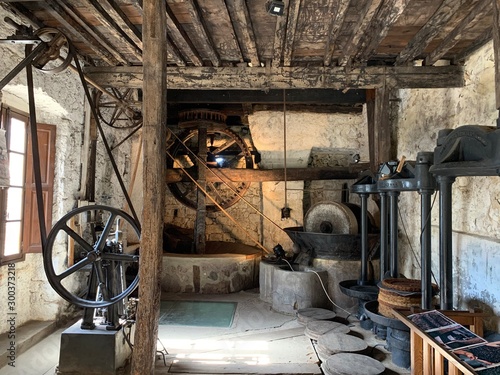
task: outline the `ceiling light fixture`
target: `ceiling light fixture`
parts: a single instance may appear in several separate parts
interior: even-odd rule
[[[268,13],[275,16],[282,16],[284,12],[285,5],[283,1],[275,0],[271,0],[266,3],[266,9],[267,13]]]

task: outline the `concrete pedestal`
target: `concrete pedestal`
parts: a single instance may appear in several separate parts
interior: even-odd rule
[[[74,374],[82,374],[91,375],[95,374],[106,375],[115,375],[120,367],[123,367],[130,356],[132,352],[124,337],[122,329],[115,331],[108,331],[103,327],[99,327],[93,330],[83,330],[80,328],[81,320],[64,331],[61,335],[61,342],[59,364],[59,374],[65,375]]]
[[[273,285],[272,280],[273,282],[273,277],[275,268],[277,267],[276,264],[268,263],[264,261],[260,261],[259,279],[259,283],[260,299],[265,302],[272,303]]]
[[[313,259],[313,267],[324,270],[328,273],[328,288],[327,288],[329,295],[337,305],[353,314],[358,313],[358,299],[345,295],[341,290],[339,286],[339,282],[346,280],[357,280],[360,276],[360,272],[361,262],[358,260],[341,260],[319,259]],[[380,261],[377,259],[371,262],[373,267],[373,274],[378,276]],[[338,313],[341,311],[335,305],[332,309]]]
[[[281,313],[293,315],[297,310],[310,307],[327,308],[331,307],[328,298],[323,290],[319,279],[316,273],[297,268],[293,271],[287,266],[277,266],[274,270],[272,284],[272,309]],[[326,289],[327,281],[327,271],[315,270],[319,275]]]

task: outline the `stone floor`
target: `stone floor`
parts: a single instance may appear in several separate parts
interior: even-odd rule
[[[305,374],[320,375],[319,361],[313,343],[304,334],[304,326],[297,322],[295,316],[278,313],[272,310],[269,304],[260,300],[258,290],[222,295],[192,295],[186,294],[164,295],[162,299],[206,300],[211,301],[225,301],[238,302],[233,324],[230,328],[219,328],[164,325],[159,325],[159,350],[165,348],[168,354],[157,356],[155,374]],[[16,368],[5,366],[0,369],[0,375],[43,375],[55,373],[59,359],[60,336],[63,329],[59,329],[16,358]],[[382,362],[386,367],[385,375],[409,374],[408,370],[397,367],[392,363],[390,353],[384,349],[385,341],[378,340],[371,332],[361,328],[356,320],[350,317],[349,321],[352,333],[364,339],[369,346],[369,354]]]

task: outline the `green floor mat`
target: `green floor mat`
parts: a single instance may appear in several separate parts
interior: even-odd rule
[[[237,304],[236,302],[219,302],[197,301],[162,301],[161,306],[159,324],[165,325],[199,326],[204,327],[231,327]]]

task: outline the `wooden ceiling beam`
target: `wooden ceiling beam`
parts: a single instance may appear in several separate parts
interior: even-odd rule
[[[373,19],[368,32],[365,33],[361,41],[361,47],[355,58],[356,62],[365,63],[375,52],[377,48],[385,37],[392,26],[398,19],[405,9],[409,2],[409,0],[390,0],[388,1],[384,1],[377,14]]]
[[[464,74],[463,67],[459,66],[427,67],[417,66],[391,67],[369,66],[361,68],[349,69],[342,67],[331,67],[327,68],[309,67],[252,68],[232,67],[167,67],[168,88],[173,89],[219,89],[223,90],[244,89],[266,90],[271,89],[309,89],[313,88],[322,89],[365,89],[381,87],[386,79],[389,86],[399,88],[439,88],[460,87],[464,86]],[[142,88],[142,67],[87,67],[84,72],[99,85],[106,86],[136,88]]]
[[[364,34],[368,32],[373,32],[369,28],[374,15],[376,14],[379,7],[383,0],[374,0],[372,1],[368,1],[363,9],[359,14],[358,22],[352,29],[350,37],[347,43],[343,47],[341,56],[339,58],[339,65],[344,66],[348,64],[352,59],[356,52],[359,47],[359,43]]]
[[[275,90],[271,89],[266,91],[256,90],[195,90],[167,89],[167,95],[170,103],[205,103],[216,104],[239,103],[250,103],[283,104],[283,90]],[[291,89],[285,91],[285,98],[287,105],[296,104],[314,104],[318,105],[331,104],[357,104],[366,102],[365,94],[365,90],[358,90],[354,89],[344,92],[341,90],[321,89],[297,90]]]
[[[249,13],[245,0],[226,0],[226,5],[231,18],[242,54],[245,60],[249,62],[253,66],[260,66],[260,61],[257,48],[255,35],[253,30]]]
[[[472,42],[470,46],[463,50],[458,54],[453,57],[454,62],[457,63],[464,61],[468,57],[477,50],[493,39],[493,33],[492,28],[487,28],[483,33]]]
[[[471,27],[475,25],[479,18],[491,12],[491,8],[486,6],[491,5],[491,0],[480,0],[471,11],[465,17],[446,37],[425,59],[425,65],[433,65],[453,47]]]
[[[167,45],[167,60],[171,60],[172,61],[178,66],[186,66],[185,62],[182,58],[177,48],[167,39],[166,43]]]
[[[139,49],[143,49],[142,39],[142,35],[135,25],[131,23],[131,22],[114,0],[100,0],[97,2],[93,0],[94,5],[99,4],[105,12],[116,24],[120,28],[124,35],[130,39]]]
[[[325,50],[324,61],[324,66],[330,66],[333,55],[335,51],[338,36],[345,19],[349,5],[351,0],[334,0],[336,10],[335,15],[332,19],[329,29],[328,37]]]
[[[117,30],[115,26],[108,18],[100,7],[96,8],[93,0],[78,0],[76,3],[77,6],[85,6],[88,12],[100,22],[110,33],[113,39],[120,43],[120,47],[125,51],[134,57],[139,61],[142,61],[142,50],[132,43],[126,38]],[[72,3],[76,2],[73,0]]]
[[[211,168],[206,174],[206,178],[207,182],[218,182],[222,181],[235,182],[253,182],[282,181],[286,180],[291,181],[316,180],[351,179],[359,178],[359,173],[369,168],[368,163],[360,163],[354,164],[348,167],[332,167],[310,168],[290,168],[286,169],[286,178],[284,169],[274,169],[270,170],[256,169],[239,169],[221,168],[223,169]],[[191,181],[182,170],[173,168],[166,171],[166,183],[172,183],[184,181]],[[186,171],[196,179],[197,177],[197,167]]]
[[[185,59],[190,61],[196,66],[203,66],[203,62],[187,35],[177,23],[169,8],[167,7],[166,17],[167,21],[167,31],[168,35],[172,40],[175,45],[184,55]]]
[[[276,68],[282,66],[281,62],[283,55],[283,47],[285,42],[286,32],[286,23],[288,12],[289,3],[285,3],[285,7],[283,16],[277,17],[276,18],[275,35],[273,47],[273,58],[271,63],[268,67],[272,67]]]
[[[213,66],[218,67],[222,65],[221,60],[213,44],[213,42],[203,22],[199,12],[194,3],[193,0],[186,0],[182,2],[186,5],[186,6],[190,15],[191,22],[196,34],[199,38],[203,40],[203,44],[210,60]]]
[[[422,54],[425,49],[434,38],[440,32],[442,27],[448,22],[464,2],[464,0],[444,0],[440,6],[433,15],[421,29],[417,33],[414,37],[400,53],[396,59],[395,65],[404,65],[410,62]]]
[[[123,64],[128,65],[128,61],[113,48],[106,43],[103,38],[92,31],[78,15],[74,12],[72,8],[63,1],[55,0],[47,0],[46,2],[45,9],[66,28],[72,32],[72,34],[77,35],[88,45],[97,56],[110,65],[116,65]]]
[[[287,67],[291,66],[291,62],[293,53],[293,48],[299,15],[301,0],[289,0],[289,4],[287,16],[287,20],[286,35],[283,47],[283,66]]]

